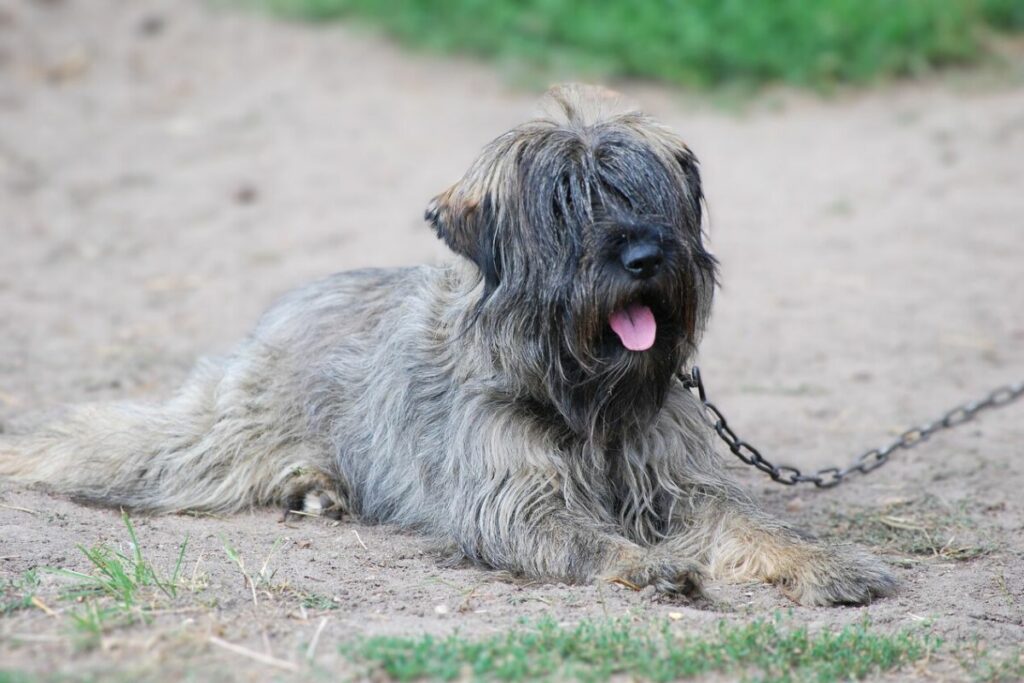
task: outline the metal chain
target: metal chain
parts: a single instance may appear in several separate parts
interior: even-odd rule
[[[854,472],[865,474],[877,469],[887,462],[894,451],[913,448],[938,432],[959,426],[971,420],[980,412],[1012,403],[1024,395],[1024,382],[1000,387],[987,394],[984,398],[957,406],[935,421],[906,430],[897,439],[885,446],[873,448],[858,456],[846,467],[828,467],[806,474],[796,467],[774,464],[763,457],[759,450],[739,437],[729,426],[724,415],[707,397],[699,369],[695,365],[689,374],[681,371],[679,377],[687,389],[696,390],[711,425],[733,454],[743,462],[769,475],[773,481],[786,485],[812,483],[819,488],[831,488],[838,485]]]

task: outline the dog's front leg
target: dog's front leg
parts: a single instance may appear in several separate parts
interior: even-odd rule
[[[461,512],[461,524],[456,531],[456,540],[468,557],[483,564],[533,578],[579,583],[598,581],[616,582],[634,588],[652,586],[660,592],[691,597],[700,596],[703,573],[698,565],[657,548],[645,548],[628,540],[609,522],[602,521],[592,508],[568,505],[554,475],[542,476],[533,471],[507,474],[479,486],[472,508]]]
[[[823,542],[804,532],[798,530],[764,512],[737,487],[724,482],[720,488],[701,487],[700,492],[690,498],[680,515],[677,530],[664,544],[674,548],[679,556],[702,558],[712,578],[733,582],[761,580],[778,585],[788,597],[799,603],[808,605],[861,604],[891,594],[895,588],[895,579],[882,562],[856,546]]]

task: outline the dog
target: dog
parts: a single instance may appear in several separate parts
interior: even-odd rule
[[[676,376],[693,358],[710,313],[718,266],[703,242],[704,203],[697,158],[675,133],[601,89],[567,84],[547,93],[547,114],[516,127],[487,145],[463,178],[428,204],[426,221],[458,258],[448,265],[340,273],[287,295],[266,313],[250,336],[226,359],[201,363],[176,395],[164,404],[79,406],[48,426],[0,441],[0,475],[19,482],[37,482],[85,500],[150,512],[235,511],[252,506],[318,507],[335,516],[350,513],[365,522],[394,524],[435,537],[479,565],[535,579],[574,583],[609,581],[683,597],[699,597],[705,580],[774,582],[797,603],[813,605],[865,603],[894,591],[895,580],[883,563],[856,547],[822,542],[768,515],[727,475],[712,442],[701,405]]]

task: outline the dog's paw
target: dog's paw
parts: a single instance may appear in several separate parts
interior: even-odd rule
[[[612,567],[602,578],[606,581],[619,584],[638,591],[650,585],[661,594],[695,599],[704,597],[703,586],[705,574],[700,565],[655,553],[649,553],[632,561],[621,562]]]
[[[313,490],[306,493],[302,503],[301,511],[309,514],[321,516],[334,520],[342,520],[347,510],[344,502],[334,491],[324,490]]]
[[[832,546],[819,548],[807,561],[775,580],[787,597],[802,605],[843,605],[865,604],[894,593],[897,587],[897,581],[887,566],[878,559],[853,547]]]
[[[325,517],[336,520],[342,519],[347,512],[347,500],[342,487],[325,474],[318,472],[306,473],[302,472],[290,481],[283,497],[284,517],[288,517],[289,513],[298,513]]]

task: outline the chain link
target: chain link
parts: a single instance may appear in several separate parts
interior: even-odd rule
[[[1024,396],[1024,382],[999,387],[981,399],[960,405],[948,411],[936,421],[910,428],[889,444],[869,450],[857,457],[846,467],[828,467],[806,474],[796,467],[774,464],[764,457],[757,448],[742,439],[730,428],[724,415],[707,397],[699,369],[695,365],[690,373],[680,372],[679,377],[687,389],[696,390],[709,422],[717,434],[727,445],[732,453],[743,462],[769,475],[773,481],[786,485],[811,483],[820,488],[832,488],[844,481],[852,473],[866,474],[879,468],[888,462],[892,453],[900,449],[907,450],[919,445],[938,432],[954,428],[972,420],[981,411],[1007,405]]]

